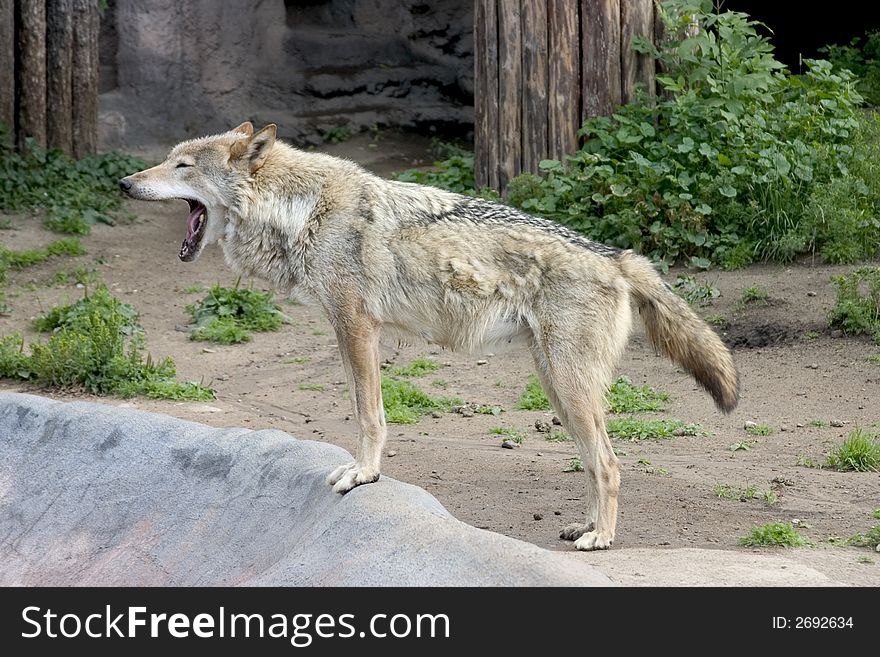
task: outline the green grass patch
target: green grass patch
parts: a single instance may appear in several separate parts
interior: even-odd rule
[[[720,290],[707,282],[699,283],[694,276],[678,276],[672,286],[673,290],[690,304],[705,306],[715,299],[721,296]]]
[[[613,437],[624,440],[635,441],[650,439],[668,439],[678,436],[694,436],[707,435],[706,431],[698,424],[689,424],[673,419],[611,418],[607,420],[606,427],[608,434]]]
[[[658,391],[647,385],[641,386],[634,386],[628,377],[621,376],[612,383],[606,395],[608,405],[611,412],[616,414],[623,413],[658,412],[665,410],[665,402],[669,400],[669,393]]]
[[[41,208],[45,210],[45,224],[50,230],[72,234],[86,235],[95,223],[113,224],[123,198],[118,187],[118,179],[147,167],[146,163],[138,157],[116,153],[93,155],[77,160],[57,150],[47,151],[40,148],[31,139],[21,152],[14,151],[8,144],[5,127],[0,124],[0,211],[21,212]]]
[[[264,332],[278,330],[287,319],[275,302],[271,293],[239,287],[238,282],[231,288],[215,285],[210,288],[206,296],[198,302],[186,306],[186,311],[190,314],[195,325],[190,335],[192,340],[209,341],[224,344],[232,344],[250,341],[250,331]]]
[[[876,549],[880,543],[880,525],[874,525],[867,533],[863,534],[859,533],[854,535],[847,540],[848,544],[858,547],[868,547]]]
[[[213,390],[197,383],[177,381],[174,361],[170,358],[155,361],[144,353],[144,336],[135,323],[136,314],[132,308],[110,295],[104,287],[80,302],[52,310],[44,317],[43,329],[54,331],[46,343],[32,343],[27,354],[22,336],[15,334],[0,339],[0,376],[30,381],[60,389],[79,387],[94,394],[124,397],[141,396],[164,399],[189,400],[205,400],[214,398]]]
[[[489,433],[493,435],[499,435],[518,444],[522,444],[526,436],[524,432],[511,428],[493,427],[489,429]]]
[[[452,398],[432,398],[411,383],[393,378],[383,374],[381,381],[384,410],[387,422],[394,424],[414,424],[423,416],[435,411],[446,412],[450,411],[453,406],[461,405],[461,400]]]
[[[582,460],[578,457],[574,457],[568,461],[567,465],[563,468],[563,472],[583,472],[584,470]]]
[[[753,440],[742,440],[729,445],[728,450],[733,452],[742,451],[749,451],[757,442]]]
[[[880,520],[880,508],[878,508],[873,511],[871,515],[874,519]]]
[[[709,314],[703,319],[712,326],[723,326],[727,324],[727,319],[723,315],[719,314]]]
[[[22,269],[40,264],[54,257],[85,255],[86,251],[78,238],[67,238],[54,241],[42,248],[18,251],[8,249],[0,244],[0,281],[2,281],[2,275],[9,269]]]
[[[435,372],[441,368],[441,365],[427,358],[418,358],[405,365],[389,367],[386,371],[393,376],[400,376],[414,378],[422,377]]]
[[[811,427],[822,428],[826,428],[830,426],[830,423],[827,421],[819,419],[814,419],[809,422]]]
[[[445,379],[435,379],[431,382],[431,386],[443,389],[447,388],[449,384]]]
[[[322,132],[322,139],[325,143],[334,144],[341,143],[351,138],[352,134],[351,128],[347,125],[339,125]]]
[[[760,494],[758,487],[755,485],[750,485],[745,488],[740,488],[726,484],[718,483],[713,488],[714,494],[721,499],[733,499],[741,501],[746,501],[758,498]]]
[[[830,326],[843,330],[847,334],[864,334],[872,336],[876,343],[880,344],[880,267],[861,267],[848,275],[836,276],[831,279],[836,288],[836,303],[829,315]]]
[[[750,425],[745,428],[745,430],[748,434],[758,436],[768,436],[774,433],[774,429],[768,425],[760,424]]]
[[[134,307],[121,301],[110,293],[106,286],[100,286],[90,294],[72,304],[53,307],[45,314],[36,318],[32,323],[34,329],[41,332],[55,332],[80,326],[99,317],[105,323],[111,323],[119,328],[123,335],[129,336],[142,330],[138,323],[138,315]]]
[[[298,389],[301,391],[309,391],[322,392],[325,390],[325,386],[321,384],[307,383],[298,385]]]
[[[827,457],[826,466],[841,471],[874,472],[880,470],[880,434],[870,432],[857,428],[850,432],[843,443],[833,448]]]
[[[739,544],[746,547],[761,546],[780,546],[795,547],[810,546],[811,542],[801,534],[789,523],[780,523],[776,522],[754,527],[747,535],[739,539]]]
[[[519,399],[516,407],[521,410],[538,411],[544,411],[551,410],[551,406],[536,375],[530,375],[527,382],[526,387]]]
[[[572,440],[571,436],[569,436],[565,431],[557,430],[553,431],[545,436],[545,440],[549,442],[568,442]]]
[[[297,364],[299,365],[308,363],[311,360],[310,357],[304,356],[300,356],[298,357],[292,357],[287,359],[282,362],[285,364]]]
[[[766,303],[769,298],[769,293],[766,289],[756,286],[751,286],[753,287],[743,288],[741,295],[741,300],[742,304],[746,305],[762,303]]]

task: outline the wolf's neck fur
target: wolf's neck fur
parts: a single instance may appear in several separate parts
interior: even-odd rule
[[[227,263],[240,273],[265,279],[285,290],[293,290],[302,284],[304,277],[304,253],[309,233],[307,227],[314,219],[322,194],[323,182],[320,169],[306,163],[309,155],[281,143],[276,143],[266,162],[241,189],[238,203],[228,211],[226,232],[222,244]]]

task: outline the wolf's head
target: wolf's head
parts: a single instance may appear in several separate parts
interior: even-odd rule
[[[226,215],[241,187],[265,162],[275,142],[276,126],[272,123],[255,134],[252,123],[246,122],[223,134],[182,142],[173,148],[162,164],[120,179],[120,188],[132,198],[144,200],[180,199],[189,202],[189,212],[186,232],[179,254],[181,260],[187,262],[195,260],[200,254],[205,245],[215,242],[224,235],[226,223]]]

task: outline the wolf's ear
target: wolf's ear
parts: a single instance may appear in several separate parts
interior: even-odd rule
[[[253,173],[263,165],[271,150],[275,142],[277,129],[275,124],[269,124],[254,135],[249,142],[244,156],[247,161],[250,172]]]
[[[235,128],[231,129],[230,132],[241,133],[245,134],[250,138],[253,134],[254,129],[252,122],[246,121],[241,124]]]

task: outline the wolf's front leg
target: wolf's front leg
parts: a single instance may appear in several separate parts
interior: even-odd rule
[[[380,477],[380,460],[386,437],[386,427],[381,392],[381,382],[379,364],[379,324],[367,316],[357,316],[334,321],[339,346],[346,372],[355,416],[359,432],[359,442],[355,461],[337,468],[329,476],[327,481],[336,493],[345,493],[358,485],[375,482]]]

